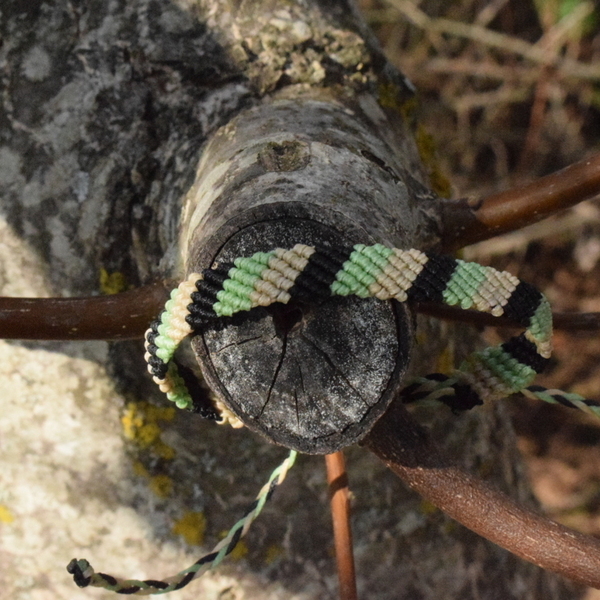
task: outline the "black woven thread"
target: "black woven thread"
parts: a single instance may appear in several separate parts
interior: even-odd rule
[[[146,361],[151,368],[151,374],[161,380],[165,379],[168,371],[168,365],[163,360],[156,356],[156,352],[158,348],[154,343],[155,339],[159,335],[158,328],[161,323],[161,318],[165,311],[162,311],[158,319],[154,320],[150,325],[146,337],[147,344],[146,345],[147,351],[150,355],[150,358]]]
[[[188,572],[183,579],[174,586],[174,590],[178,590],[184,587],[190,583],[193,579],[196,573],[192,572]]]
[[[214,552],[200,558],[196,563],[193,563],[197,566],[201,566],[207,563],[211,562],[215,560],[218,554],[218,552]]]
[[[204,280],[220,288],[221,288],[224,281],[229,278],[229,272],[235,265],[232,263],[223,263],[217,267],[213,269],[207,269],[202,272]]]
[[[190,368],[175,362],[176,368],[184,383],[193,402],[193,406],[190,410],[206,419],[218,421],[221,420],[219,413],[216,410],[210,398],[209,392],[202,386],[194,373]]]
[[[532,317],[541,303],[543,296],[537,289],[530,284],[521,281],[509,298],[507,303],[503,308],[504,312],[504,316],[524,326],[528,326]]]
[[[243,527],[241,525],[234,533],[234,534],[227,547],[225,554],[226,555],[230,554],[235,548],[241,538],[242,534]]]
[[[123,595],[131,595],[135,594],[143,588],[139,586],[129,586],[131,587],[118,589],[116,593]]]
[[[401,398],[403,403],[408,404],[416,402],[425,398],[430,395],[430,391],[424,391],[420,392],[416,391],[421,388],[421,384],[417,383],[414,383],[401,390]]]
[[[77,559],[72,559],[67,566],[67,572],[73,576],[74,581],[78,587],[83,588],[88,587],[91,581],[91,577],[84,577],[83,572],[80,567],[78,563]]]
[[[572,408],[577,408],[571,401],[559,394],[548,394],[560,404],[567,407]],[[540,392],[549,393],[548,389],[542,386],[536,385],[532,385],[525,388],[532,392]],[[600,401],[595,400],[591,399],[580,399],[580,401],[587,406],[594,407],[600,407]]]
[[[344,262],[346,262],[354,249],[349,247],[341,251],[334,252],[334,250],[323,246],[319,246],[310,258],[311,261],[319,266],[324,271],[334,276],[342,269]]]
[[[198,280],[196,283],[197,292],[193,292],[190,297],[192,301],[187,307],[188,313],[185,318],[186,321],[194,331],[198,333],[206,324],[219,318],[214,311],[213,306],[218,300],[217,293],[222,290],[222,284],[227,278],[227,274],[220,271],[216,272],[210,269],[203,272],[203,279]]]
[[[315,301],[323,300],[331,296],[331,285],[335,280],[336,273],[341,269],[343,264],[348,258],[351,252],[342,260],[342,256],[338,253],[334,254],[329,250],[325,250],[318,248],[309,258],[306,266],[300,273],[296,279],[293,286],[289,291],[290,296],[295,299],[314,302]]]
[[[333,264],[337,265],[339,270],[348,259],[354,250],[353,246],[342,245],[337,247],[325,246],[319,246],[318,249],[320,255],[325,257],[330,260]]]
[[[166,582],[157,580],[144,580],[143,582],[149,586],[162,590],[162,589],[166,589],[170,585]]]
[[[193,292],[190,297],[192,302],[188,306],[188,310],[193,314],[203,314],[203,311],[208,311],[210,315],[215,315],[213,308],[214,303],[217,297],[209,298],[199,292]]]
[[[97,576],[101,578],[111,586],[116,586],[118,582],[117,579],[112,576],[108,574],[102,573],[97,573]]]
[[[146,341],[147,339],[148,344],[152,345],[158,335],[158,333],[157,328],[160,323],[160,321],[156,320],[151,323],[150,328],[146,336]]]
[[[270,500],[270,499],[274,493],[276,488],[279,483],[279,475],[272,480],[268,491],[266,495],[265,502]]]
[[[156,376],[159,380],[164,380],[167,374],[168,370],[168,364],[154,354],[158,348],[154,345],[151,345],[148,347],[148,351],[151,355],[147,362],[150,367],[152,371],[152,375]]]
[[[437,400],[447,405],[454,412],[462,412],[483,404],[483,401],[477,393],[467,384],[456,383],[452,386],[455,391],[455,395],[447,395],[436,398]]]
[[[529,340],[522,334],[512,338],[501,346],[503,350],[512,356],[520,363],[528,366],[538,373],[543,372],[550,360],[545,358],[538,353],[537,348],[534,343]]]
[[[406,404],[417,402],[425,398],[431,394],[430,390],[419,391],[422,387],[422,383],[417,381],[403,388],[400,393],[401,395],[402,402]],[[448,380],[449,376],[439,373],[432,373],[425,378],[440,382]]]
[[[437,397],[436,400],[445,404],[455,413],[471,409],[484,403],[479,395],[467,384],[463,383],[456,383],[451,385],[455,393]],[[414,382],[401,391],[402,402],[407,404],[417,402],[428,397],[431,393],[431,390],[427,390],[419,391],[423,385],[419,382]],[[438,382],[443,382],[450,379],[448,376],[440,373],[434,373],[426,376],[426,379]]]
[[[242,518],[245,519],[249,514],[253,512],[258,505],[259,501],[258,499],[255,499],[252,503],[247,509],[244,514]]]
[[[457,262],[454,258],[447,256],[440,256],[433,254],[425,253],[428,258],[427,262],[406,293],[409,301],[418,302],[426,301],[437,302],[443,302],[443,293],[447,286],[457,266]]]

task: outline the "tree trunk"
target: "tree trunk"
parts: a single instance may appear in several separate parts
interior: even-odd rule
[[[92,294],[137,285],[161,276],[177,277],[235,255],[292,243],[335,239],[434,248],[439,238],[435,196],[426,191],[426,175],[410,132],[411,86],[386,62],[351,5],[343,1],[259,2],[123,0],[89,2],[9,3],[1,8],[3,86],[0,149],[0,280],[3,295]],[[1,389],[5,405],[0,421],[0,583],[8,596],[89,598],[95,592],[74,590],[64,567],[73,556],[86,556],[98,570],[125,576],[160,577],[180,570],[211,545],[239,517],[283,452],[247,430],[232,431],[171,410],[153,388],[143,366],[141,343],[1,344]],[[413,320],[407,310],[371,302],[342,301],[293,314],[294,324],[286,329],[277,313],[206,335],[193,345],[209,383],[234,408],[247,415],[249,427],[281,444],[305,443],[304,452],[321,452],[358,440],[384,409],[405,372],[424,373],[436,368],[439,360],[458,360],[471,348],[474,336],[431,320],[419,319],[415,347],[411,349]],[[571,586],[505,553],[424,504],[360,447],[348,450],[360,597],[369,598],[453,598],[554,599],[575,597]],[[336,591],[323,461],[304,457],[253,529],[237,558],[178,593],[180,598],[334,598]],[[467,467],[526,503],[531,501],[516,452],[511,427],[501,407],[489,407],[462,417],[422,413],[439,441]],[[343,398],[363,395],[369,408],[345,439],[328,425],[314,430],[310,399],[321,393],[334,409]],[[264,398],[265,388],[286,406],[260,422],[254,413],[253,395]],[[296,425],[279,435],[290,415],[288,400],[302,388],[303,419],[292,413]],[[308,383],[298,382],[302,367],[309,371]],[[342,364],[346,345],[356,351]]]

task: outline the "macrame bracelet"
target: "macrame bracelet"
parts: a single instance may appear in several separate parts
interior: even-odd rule
[[[181,589],[200,576],[206,571],[215,567],[221,563],[223,559],[233,551],[242,537],[246,534],[251,524],[261,512],[265,504],[271,497],[276,487],[282,483],[296,459],[297,453],[291,450],[289,456],[273,472],[270,477],[244,515],[231,529],[225,538],[218,543],[210,553],[197,560],[193,565],[173,576],[160,580],[142,580],[120,579],[104,573],[96,573],[93,568],[86,559],[73,559],[67,567],[67,571],[72,574],[75,582],[80,587],[98,587],[121,594],[134,595],[143,595],[162,594]]]
[[[195,404],[172,359],[177,346],[188,335],[198,333],[222,319],[253,308],[296,299],[309,302],[322,301],[329,297],[353,295],[403,302],[438,302],[506,317],[522,325],[526,332],[501,345],[471,354],[459,368],[449,375],[434,374],[412,380],[402,394],[406,403],[434,401],[445,403],[455,410],[462,410],[518,392],[546,401],[582,409],[600,416],[599,404],[576,395],[555,391],[549,392],[538,386],[530,386],[536,374],[542,372],[551,354],[552,316],[548,301],[537,289],[506,272],[446,256],[414,249],[402,250],[381,245],[325,248],[317,248],[299,244],[290,250],[279,248],[247,258],[237,258],[234,262],[193,274],[175,290],[159,319],[152,324],[146,335],[146,358],[150,372],[163,391],[181,408],[195,409]],[[202,408],[204,413],[217,419],[229,420],[212,406]]]

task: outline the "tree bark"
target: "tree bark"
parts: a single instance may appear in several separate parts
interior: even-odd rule
[[[3,92],[0,137],[1,281],[4,295],[97,294],[102,271],[129,287],[209,266],[212,261],[272,244],[315,240],[341,233],[346,240],[436,247],[439,221],[405,114],[413,96],[403,77],[387,64],[351,5],[343,1],[259,2],[124,0],[80,2],[61,0],[54,2],[4,3],[0,23]],[[128,576],[162,577],[192,562],[199,551],[181,540],[210,546],[240,515],[282,453],[250,432],[225,430],[183,414],[173,415],[145,376],[141,344],[1,344],[2,392],[0,495],[0,583],[9,594],[86,598],[94,592],[74,590],[64,567],[73,556],[86,556],[98,569]],[[365,598],[549,598],[574,598],[570,585],[505,553],[425,505],[361,448],[348,450],[351,487],[356,498],[354,519],[359,595]],[[326,484],[321,460],[303,459],[248,536],[248,554],[178,593],[180,597],[335,598]],[[448,415],[424,415],[440,443],[470,470],[493,481],[522,501],[530,501],[509,421],[498,406],[456,419]],[[366,391],[377,412],[400,381],[409,352],[395,319],[410,331],[412,317],[378,305],[374,327],[379,330],[380,374],[363,373]],[[435,369],[438,356],[460,358],[472,345],[472,335],[420,318],[409,372],[422,373]],[[240,408],[243,389],[233,389],[233,371],[215,363],[214,354],[233,333],[223,330],[196,344],[208,381]],[[274,316],[266,315],[234,335],[276,335]],[[237,345],[235,336],[228,355],[236,366],[247,350],[252,363],[263,346]],[[365,316],[366,306],[340,303],[332,308],[332,318]],[[303,318],[322,338],[326,306]],[[320,353],[308,343],[294,349],[298,361]],[[278,338],[269,354],[271,374],[283,351]],[[257,371],[251,389],[271,384]],[[236,165],[235,147],[246,153],[249,162]]]

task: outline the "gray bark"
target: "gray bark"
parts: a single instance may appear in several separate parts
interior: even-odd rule
[[[252,147],[262,170],[244,174],[252,184],[285,174],[285,182],[308,184],[305,171],[320,156],[338,157],[327,186],[340,187],[340,197],[375,198],[391,218],[371,220],[372,211],[356,202],[343,227],[322,207],[331,193],[315,194],[312,206],[299,194],[293,202],[305,206],[304,219],[317,222],[310,235],[340,228],[347,238],[434,247],[436,221],[420,184],[426,180],[406,122],[377,105],[381,89],[392,90],[397,108],[410,96],[403,78],[387,65],[352,9],[346,2],[173,2],[146,0],[79,2],[62,0],[54,2],[3,3],[0,18],[2,81],[0,145],[1,238],[0,277],[4,295],[95,294],[101,269],[123,273],[129,286],[147,282],[157,275],[181,276],[186,268],[205,267],[225,242],[224,253],[255,245],[258,226],[248,238],[233,235],[253,224],[246,214],[224,204],[209,220],[194,216],[194,199],[218,166],[219,147],[230,160],[231,146],[218,146],[219,132],[203,156],[203,148],[220,127],[263,119],[265,106],[314,106],[324,114],[345,114],[344,144],[325,143],[322,132],[296,132],[287,118],[286,138],[266,137],[261,152]],[[7,597],[110,597],[106,594],[75,590],[63,567],[74,556],[86,556],[98,570],[131,576],[159,577],[177,571],[199,554],[172,531],[198,513],[207,518],[207,530],[198,539],[206,550],[237,519],[283,453],[247,430],[233,432],[179,413],[172,419],[144,374],[140,344],[0,344],[3,405],[0,428],[0,588]],[[349,450],[359,588],[363,598],[516,598],[574,598],[573,590],[558,579],[510,556],[425,506],[372,457],[355,447]],[[334,598],[335,581],[322,461],[306,457],[299,464],[247,538],[248,554],[178,593],[179,598]],[[487,408],[461,418],[425,415],[438,439],[466,466],[524,501],[530,501],[508,421],[500,408]],[[470,338],[448,326],[423,320],[419,325],[411,372],[430,372],[440,355],[459,358],[472,346]],[[261,220],[281,213],[284,221],[300,216],[283,210],[282,184],[277,205],[255,211]],[[282,140],[296,142],[289,163],[268,152]],[[357,145],[348,152],[351,119],[347,109],[355,111]],[[269,243],[294,236],[276,225]],[[224,386],[208,368],[207,376],[224,393]],[[402,369],[387,357],[387,373]],[[118,417],[122,417],[130,439],[124,440]],[[365,174],[358,187],[352,176],[355,171]],[[383,394],[381,377],[372,394]],[[386,307],[379,320],[392,318]],[[190,246],[180,240],[189,230]]]

